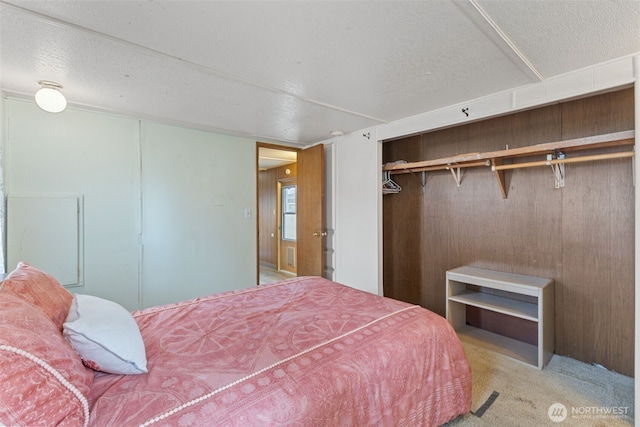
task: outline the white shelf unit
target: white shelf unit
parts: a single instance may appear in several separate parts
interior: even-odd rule
[[[468,266],[463,266],[447,271],[446,276],[446,290],[447,294],[446,317],[461,339],[484,347],[541,369],[548,363],[554,352],[554,279],[543,278],[489,270]],[[466,306],[472,306],[537,323],[537,346],[468,325],[466,321]],[[468,285],[480,287],[479,291],[470,289]],[[492,293],[482,292],[489,289],[499,291]]]

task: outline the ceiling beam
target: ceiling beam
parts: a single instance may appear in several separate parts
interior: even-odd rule
[[[544,81],[544,77],[509,38],[482,8],[475,0],[454,0],[454,4],[460,9],[462,13],[470,19],[474,24],[479,29],[509,58],[511,62],[534,82]]]

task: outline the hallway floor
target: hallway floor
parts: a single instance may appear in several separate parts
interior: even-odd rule
[[[275,269],[261,265],[260,266],[260,284],[264,284],[271,283],[291,278],[296,276],[295,274],[287,272],[275,270]]]

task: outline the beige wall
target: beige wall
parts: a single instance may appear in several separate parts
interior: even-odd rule
[[[75,292],[96,295],[116,301],[129,309],[133,309],[256,284],[255,180],[255,145],[254,141],[70,108],[59,114],[49,114],[38,109],[32,101],[5,99],[4,104],[6,123],[3,145],[4,195],[82,194],[84,199],[84,286],[70,289]],[[250,219],[243,218],[246,208],[253,212]]]

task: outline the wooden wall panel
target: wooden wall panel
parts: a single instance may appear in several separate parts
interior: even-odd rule
[[[629,375],[633,374],[634,310],[634,198],[632,162],[628,158],[567,166],[566,186],[563,192],[563,227],[562,231],[563,253],[563,270],[560,286],[556,285],[556,299],[561,308],[572,307],[568,310],[561,309],[556,317],[557,347],[557,351],[590,362],[596,362]],[[567,139],[634,128],[633,91],[628,90],[570,102],[563,105],[563,137]]]
[[[277,180],[284,183],[291,180],[295,180],[297,176],[297,163],[293,163],[288,165],[279,167],[277,169]]]
[[[383,207],[384,227],[393,231],[383,233],[384,259],[383,282],[385,287],[384,292],[390,297],[416,304],[422,304],[421,296],[423,287],[422,283],[421,262],[422,256],[420,247],[422,239],[420,232],[411,228],[418,226],[418,219],[422,217],[422,209],[420,184],[415,176],[407,175],[402,176],[398,175],[393,178],[404,190],[390,197],[386,195]],[[401,140],[384,146],[389,159],[420,159],[423,155],[423,147],[420,143],[420,136]]]
[[[400,194],[385,195],[383,199],[384,295],[422,305],[445,316],[445,271],[461,265],[467,265],[550,278],[556,280],[556,352],[588,362],[595,362],[628,375],[633,375],[633,195],[630,159],[567,165],[566,187],[562,189],[554,189],[554,177],[549,167],[510,170],[505,172],[509,198],[503,199],[494,174],[489,168],[466,169],[459,188],[448,171],[428,172],[424,192],[420,184],[421,173],[392,176],[404,188]],[[398,160],[417,161],[464,153],[504,149],[622,130],[633,129],[633,90],[625,90],[550,106],[385,143],[383,147],[383,161],[388,162]]]
[[[277,242],[279,236],[277,228],[276,208],[277,200],[277,170],[276,168],[259,172],[259,188],[258,192],[259,196],[259,216],[258,220],[259,228],[259,255],[260,263],[264,264],[273,268],[277,268],[278,263]]]

